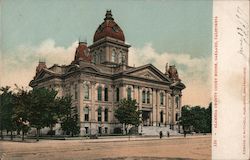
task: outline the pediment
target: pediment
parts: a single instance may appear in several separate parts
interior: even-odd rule
[[[85,67],[81,69],[84,71],[91,72],[98,72],[100,71],[95,68],[89,67]]]
[[[142,78],[151,80],[160,81],[169,82],[169,84],[171,80],[166,76],[159,70],[151,64],[149,64],[135,68],[132,69],[125,72],[125,74],[133,76]]]
[[[130,74],[130,75],[143,78],[148,79],[159,81],[161,81],[163,80],[154,73],[148,69],[143,69],[145,70],[138,71]]]
[[[46,78],[52,76],[52,74],[47,72],[43,70],[36,76],[35,80],[36,78],[36,80]]]

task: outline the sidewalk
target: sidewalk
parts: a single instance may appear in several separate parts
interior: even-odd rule
[[[98,137],[98,139],[90,139],[82,138],[81,140],[84,142],[90,143],[107,142],[116,142],[133,141],[141,141],[158,140],[163,140],[180,139],[187,139],[203,137],[208,137],[212,135],[210,134],[206,135],[190,135],[185,137],[181,136],[162,137],[162,139],[161,139],[157,136],[149,136],[145,137],[141,136],[131,136],[113,137],[108,136],[102,137]]]

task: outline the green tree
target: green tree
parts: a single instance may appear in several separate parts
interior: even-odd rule
[[[180,119],[180,123],[185,131],[192,131],[206,133],[210,133],[211,131],[211,104],[212,106],[211,102],[208,108],[206,108],[198,106],[191,107],[189,106],[183,106],[182,109],[182,115]]]
[[[62,130],[66,132],[67,135],[71,134],[72,138],[75,134],[76,135],[80,133],[79,119],[76,107],[72,107],[71,98],[72,97],[67,96],[59,99],[58,103],[59,107],[58,106],[59,112],[58,110],[60,121],[61,119],[61,124]]]
[[[128,129],[129,125],[133,125],[138,126],[140,123],[140,116],[141,112],[137,109],[137,104],[136,100],[127,99],[123,99],[119,101],[119,103],[118,107],[115,111],[115,116],[118,120],[121,123],[125,125],[125,128],[126,134],[128,133]]]
[[[25,133],[27,133],[30,128],[29,122],[30,108],[32,99],[31,94],[31,92],[23,89],[24,88],[18,88],[17,86],[18,91],[15,95],[15,99],[14,102],[15,108],[13,118],[17,128],[18,133],[20,133],[21,130],[22,132],[22,139],[24,142],[24,137]]]
[[[15,123],[13,123],[13,119],[14,105],[14,97],[12,91],[10,91],[10,87],[8,86],[4,87],[3,86],[0,90],[3,93],[0,96],[1,101],[0,99],[1,104],[0,109],[0,119],[1,137],[3,140],[3,133],[2,133],[4,129],[7,131],[7,134],[10,130],[11,134],[11,141],[13,138],[13,131],[17,130],[16,129]]]
[[[40,129],[45,127],[49,127],[53,124],[56,123],[56,118],[52,112],[53,109],[51,108],[55,106],[55,98],[57,94],[58,93],[54,90],[50,90],[45,88],[39,88],[37,89],[33,89],[31,92],[31,97],[32,99],[29,110],[29,118],[30,126],[36,128],[37,132],[36,134],[37,140],[38,141],[39,141]]]

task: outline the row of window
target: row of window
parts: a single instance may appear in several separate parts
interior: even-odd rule
[[[145,103],[150,104],[150,91],[147,91],[147,92],[143,90],[142,93],[142,103]],[[89,90],[89,86],[86,84],[84,84],[84,99],[90,99]],[[98,101],[102,101],[102,90],[103,90],[101,86],[97,88],[97,99]],[[108,101],[109,97],[108,96],[108,89],[106,86],[104,89],[104,101]],[[129,88],[127,88],[127,99],[131,99],[132,97],[132,90],[129,86]],[[164,105],[164,94],[162,91],[160,94],[160,105]],[[116,101],[119,101],[120,99],[120,92],[119,88],[116,88]],[[176,97],[175,100],[177,105],[177,109],[179,106],[179,97]],[[77,98],[77,91],[75,88],[75,95]]]
[[[89,107],[85,107],[84,110],[84,121],[89,121],[89,113],[90,115],[89,111]],[[101,122],[102,120],[102,109],[100,106],[97,111],[98,122]],[[104,122],[108,122],[108,110],[106,107],[104,110]]]
[[[89,127],[85,127],[85,130],[86,134],[87,134],[91,133],[89,131]],[[101,134],[102,134],[102,127],[98,127],[98,133]],[[109,133],[108,132],[108,127],[105,127],[104,130],[105,134]]]

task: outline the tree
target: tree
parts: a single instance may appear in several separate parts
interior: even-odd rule
[[[12,91],[10,91],[10,87],[8,86],[4,87],[3,86],[0,90],[3,93],[0,96],[1,101],[0,99],[1,104],[0,109],[0,121],[1,137],[3,140],[3,130],[5,129],[7,132],[7,134],[10,130],[11,134],[11,141],[13,138],[13,132],[16,128],[15,123],[14,125],[13,120],[14,102],[14,97]]]
[[[198,106],[193,107],[187,106],[183,106],[182,109],[182,115],[180,119],[180,123],[183,127],[184,131],[192,131],[192,130],[196,132],[209,133],[211,132],[211,110],[212,104],[210,103],[208,108],[206,108]]]
[[[45,88],[39,88],[37,89],[33,89],[31,92],[31,97],[32,99],[29,110],[29,118],[30,126],[36,128],[37,132],[36,134],[37,140],[38,141],[39,141],[40,129],[42,128],[51,126],[54,123],[56,123],[55,116],[54,118],[54,113],[50,113],[52,112],[52,107],[56,106],[55,105],[55,98],[57,94],[58,93],[54,90],[50,90]]]
[[[59,111],[59,117],[61,121],[61,124],[62,130],[66,132],[66,134],[71,134],[72,138],[75,134],[76,135],[80,133],[79,119],[78,115],[77,110],[74,106],[73,108],[71,102],[71,97],[67,96],[68,97],[63,97],[60,99],[58,105],[61,107],[58,107]]]
[[[14,103],[15,107],[13,118],[17,128],[18,133],[20,133],[21,130],[22,132],[22,139],[24,142],[24,137],[25,133],[27,133],[30,128],[29,122],[29,118],[30,112],[29,114],[32,99],[31,94],[31,92],[23,89],[24,88],[18,88],[17,86],[18,91],[15,95],[14,97],[15,97]]]
[[[125,129],[127,135],[128,131],[128,129],[129,125],[133,125],[138,126],[140,123],[140,116],[141,112],[137,109],[137,104],[136,100],[127,99],[123,99],[119,101],[118,107],[115,111],[115,116],[118,120],[121,123],[125,125]]]

